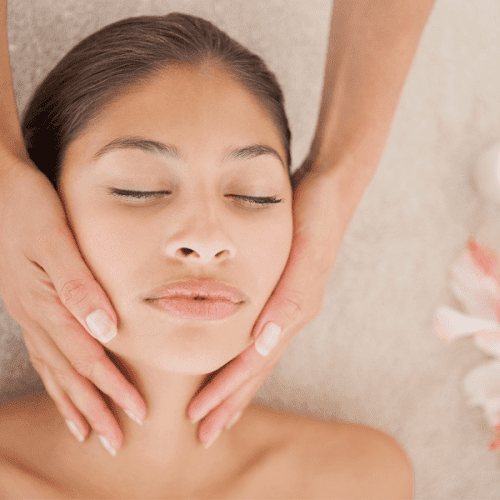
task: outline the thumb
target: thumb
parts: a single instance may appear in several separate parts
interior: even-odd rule
[[[295,292],[293,288],[289,290],[281,281],[269,299],[260,315],[254,328],[255,348],[262,356],[267,356],[269,353],[277,344],[282,337],[285,330],[289,330],[292,325],[297,324],[303,316],[304,293],[300,292]]]
[[[61,302],[88,332],[92,336],[100,342],[105,343],[113,339],[117,333],[117,316],[105,292],[95,279],[82,257],[72,233],[68,226],[57,229],[51,236],[45,239],[46,244],[41,247],[38,263],[47,273],[55,288]]]
[[[282,338],[285,331],[292,337],[305,325],[320,312],[322,307],[324,292],[329,274],[322,264],[311,267],[311,262],[316,263],[316,260],[306,259],[303,255],[308,255],[307,248],[307,239],[304,243],[294,236],[294,240],[287,263],[278,283],[263,309],[254,326],[253,335],[255,339],[255,348],[261,355],[266,356]]]

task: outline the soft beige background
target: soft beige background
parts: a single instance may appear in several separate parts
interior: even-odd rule
[[[453,261],[463,250],[470,235],[500,251],[499,208],[483,203],[475,193],[469,173],[479,152],[500,138],[500,3],[496,0],[438,0],[427,26],[403,94],[381,164],[348,229],[329,282],[322,313],[299,334],[257,397],[260,403],[330,419],[345,419],[379,427],[398,439],[411,456],[416,474],[416,499],[500,499],[500,455],[489,452],[486,447],[493,436],[478,408],[467,408],[460,381],[467,372],[488,358],[476,349],[471,339],[463,339],[445,347],[432,335],[431,326],[435,308],[451,299],[447,270]],[[18,108],[22,111],[35,85],[74,43],[104,25],[125,17],[142,14],[162,14],[177,10],[205,17],[265,59],[283,86],[292,130],[294,169],[304,160],[314,131],[321,92],[332,0],[140,0],[9,0],[9,38]],[[19,327],[0,307],[0,401],[42,388],[41,381],[30,365]]]

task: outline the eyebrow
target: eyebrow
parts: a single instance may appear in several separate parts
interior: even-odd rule
[[[174,160],[182,160],[183,157],[179,149],[174,145],[151,140],[140,137],[125,137],[121,138],[117,138],[101,148],[94,154],[93,159],[96,160],[109,153],[114,151],[126,149],[137,149],[153,155],[158,155],[164,158]],[[269,146],[260,144],[252,144],[228,151],[223,155],[222,160],[223,163],[229,160],[249,160],[260,156],[269,155],[277,158],[287,171],[287,168],[279,153],[273,148]]]

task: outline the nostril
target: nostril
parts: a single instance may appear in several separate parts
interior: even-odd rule
[[[188,255],[192,253],[194,251],[188,248],[182,248],[181,251],[182,251],[184,255]]]

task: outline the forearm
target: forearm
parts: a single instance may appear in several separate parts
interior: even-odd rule
[[[3,161],[14,156],[20,158],[26,158],[25,148],[23,143],[19,120],[14,94],[12,80],[8,47],[7,28],[7,0],[0,0],[0,175],[3,174],[5,169],[9,168],[9,161]]]
[[[327,171],[333,179],[341,202],[343,222],[347,226],[371,180],[380,161],[404,84],[428,18],[435,0],[334,0],[322,98],[317,126],[310,152],[315,172]]]

